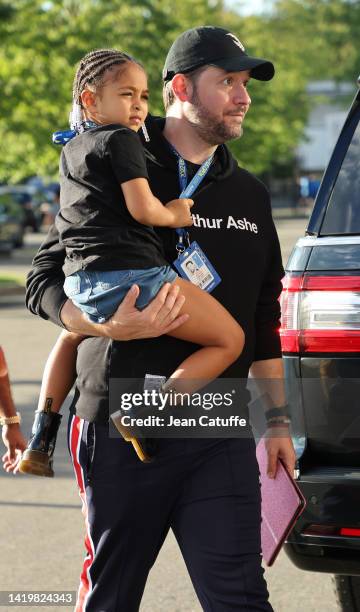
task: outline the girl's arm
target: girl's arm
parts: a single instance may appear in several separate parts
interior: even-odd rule
[[[10,384],[7,365],[4,353],[0,346],[0,416],[10,417],[16,415],[16,411],[11,392]]]
[[[134,219],[140,223],[146,225],[159,227],[164,226],[173,228],[180,227],[186,227],[192,225],[192,218],[190,212],[194,200],[184,198],[173,200],[164,206],[151,192],[148,181],[144,178],[137,178],[125,182],[120,185],[122,189],[128,210]]]
[[[2,439],[7,451],[2,457],[3,467],[5,471],[10,472],[15,470],[19,463],[22,451],[26,449],[26,441],[18,423],[16,423],[2,426]],[[2,348],[0,346],[0,416],[11,417],[16,415],[16,411],[11,392],[10,384],[7,365]]]

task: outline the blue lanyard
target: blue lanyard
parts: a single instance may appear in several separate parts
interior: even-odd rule
[[[215,155],[213,154],[206,160],[205,160],[188,185],[188,175],[185,161],[173,147],[172,149],[178,160],[178,166],[179,180],[181,192],[178,198],[190,198],[205,177],[209,170]],[[188,231],[183,228],[177,228],[176,231],[178,235],[178,242],[176,246],[177,253],[183,253],[186,247],[184,243],[190,244]]]
[[[174,153],[178,156],[178,165],[179,179],[181,191],[179,198],[190,198],[205,177],[209,170],[213,160],[214,154],[211,155],[200,167],[195,175],[192,179],[188,185],[188,175],[185,161],[174,149]]]

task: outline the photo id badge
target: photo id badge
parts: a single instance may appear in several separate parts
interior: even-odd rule
[[[206,291],[211,292],[222,280],[196,241],[193,241],[189,247],[182,253],[178,257],[174,262],[174,265],[182,278],[184,278]]]

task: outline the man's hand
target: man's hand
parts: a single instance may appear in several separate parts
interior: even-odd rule
[[[179,314],[185,301],[185,297],[180,295],[178,286],[166,282],[147,307],[140,312],[135,305],[140,291],[138,286],[134,285],[128,292],[115,313],[107,322],[100,324],[89,322],[84,314],[67,299],[61,311],[61,319],[67,330],[89,336],[98,336],[109,337],[115,340],[123,341],[136,339],[157,337],[170,332],[176,329],[188,320],[189,314]]]
[[[152,301],[144,310],[140,311],[135,307],[136,300],[139,294],[139,287],[135,284],[129,291],[113,316],[104,325],[107,331],[107,335],[113,339],[124,340],[128,340],[157,337],[172,331],[188,320],[189,314],[178,315],[185,301],[185,297],[179,294],[179,287],[166,283],[160,290]]]
[[[273,427],[269,428],[266,434],[266,447],[268,455],[268,464],[267,473],[270,478],[275,478],[277,469],[277,465],[278,459],[282,459],[290,475],[294,478],[294,472],[296,461],[296,456],[289,430],[287,426],[282,427]]]
[[[2,456],[3,467],[6,472],[12,472],[15,474],[18,470],[19,464],[21,459],[22,453],[27,447],[27,443],[22,433],[18,424],[4,425],[2,431],[2,439],[8,451]]]

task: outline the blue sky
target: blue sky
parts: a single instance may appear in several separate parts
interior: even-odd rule
[[[226,4],[230,7],[239,9],[239,13],[244,15],[258,13],[270,8],[273,4],[273,0],[226,0]]]

